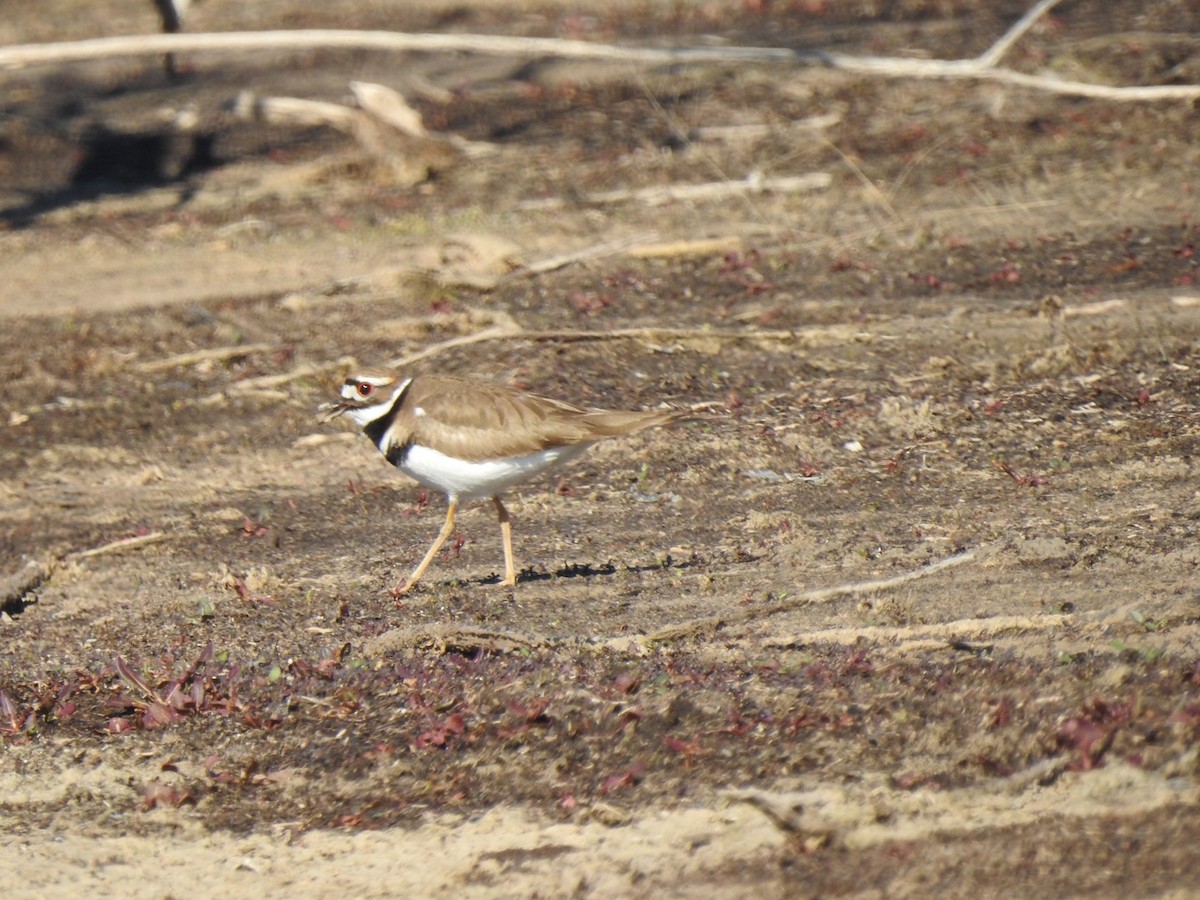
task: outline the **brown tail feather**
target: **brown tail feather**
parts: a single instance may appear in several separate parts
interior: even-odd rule
[[[581,421],[587,424],[596,438],[617,436],[635,433],[644,429],[670,423],[683,417],[683,413],[675,410],[656,410],[652,411],[598,411],[590,412],[580,417]]]

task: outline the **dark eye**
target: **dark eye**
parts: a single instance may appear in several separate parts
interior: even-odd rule
[[[375,389],[374,385],[368,382],[359,382],[356,387],[356,389],[360,397],[369,397]]]

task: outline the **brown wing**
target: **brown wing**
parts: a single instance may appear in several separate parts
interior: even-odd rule
[[[519,391],[505,386],[439,376],[422,376],[414,379],[407,392],[397,424],[397,431],[410,430],[412,440],[447,454],[469,460],[521,455],[553,447],[569,445],[632,432],[675,418],[673,413],[587,410],[559,401]]]

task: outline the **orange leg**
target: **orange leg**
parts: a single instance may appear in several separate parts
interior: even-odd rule
[[[505,576],[499,585],[511,587],[516,585],[516,578],[512,545],[512,535],[510,519],[509,515],[499,496],[495,496],[493,500],[496,507],[501,528],[505,561]]]
[[[415,586],[436,555],[439,550],[454,530],[455,516],[458,502],[456,498],[450,498],[445,523],[423,559],[408,578],[400,582],[392,592],[396,597],[405,593]]]

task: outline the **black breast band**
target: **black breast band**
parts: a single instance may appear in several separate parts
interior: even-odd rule
[[[411,379],[398,393],[391,405],[383,415],[367,423],[363,428],[364,432],[387,458],[392,462],[393,449],[384,446],[383,442],[386,434],[393,423],[411,383]],[[401,460],[407,452],[406,448],[401,453]]]
[[[385,457],[389,463],[396,467],[400,467],[405,460],[412,446],[411,439],[401,444],[392,446],[386,450]]]

